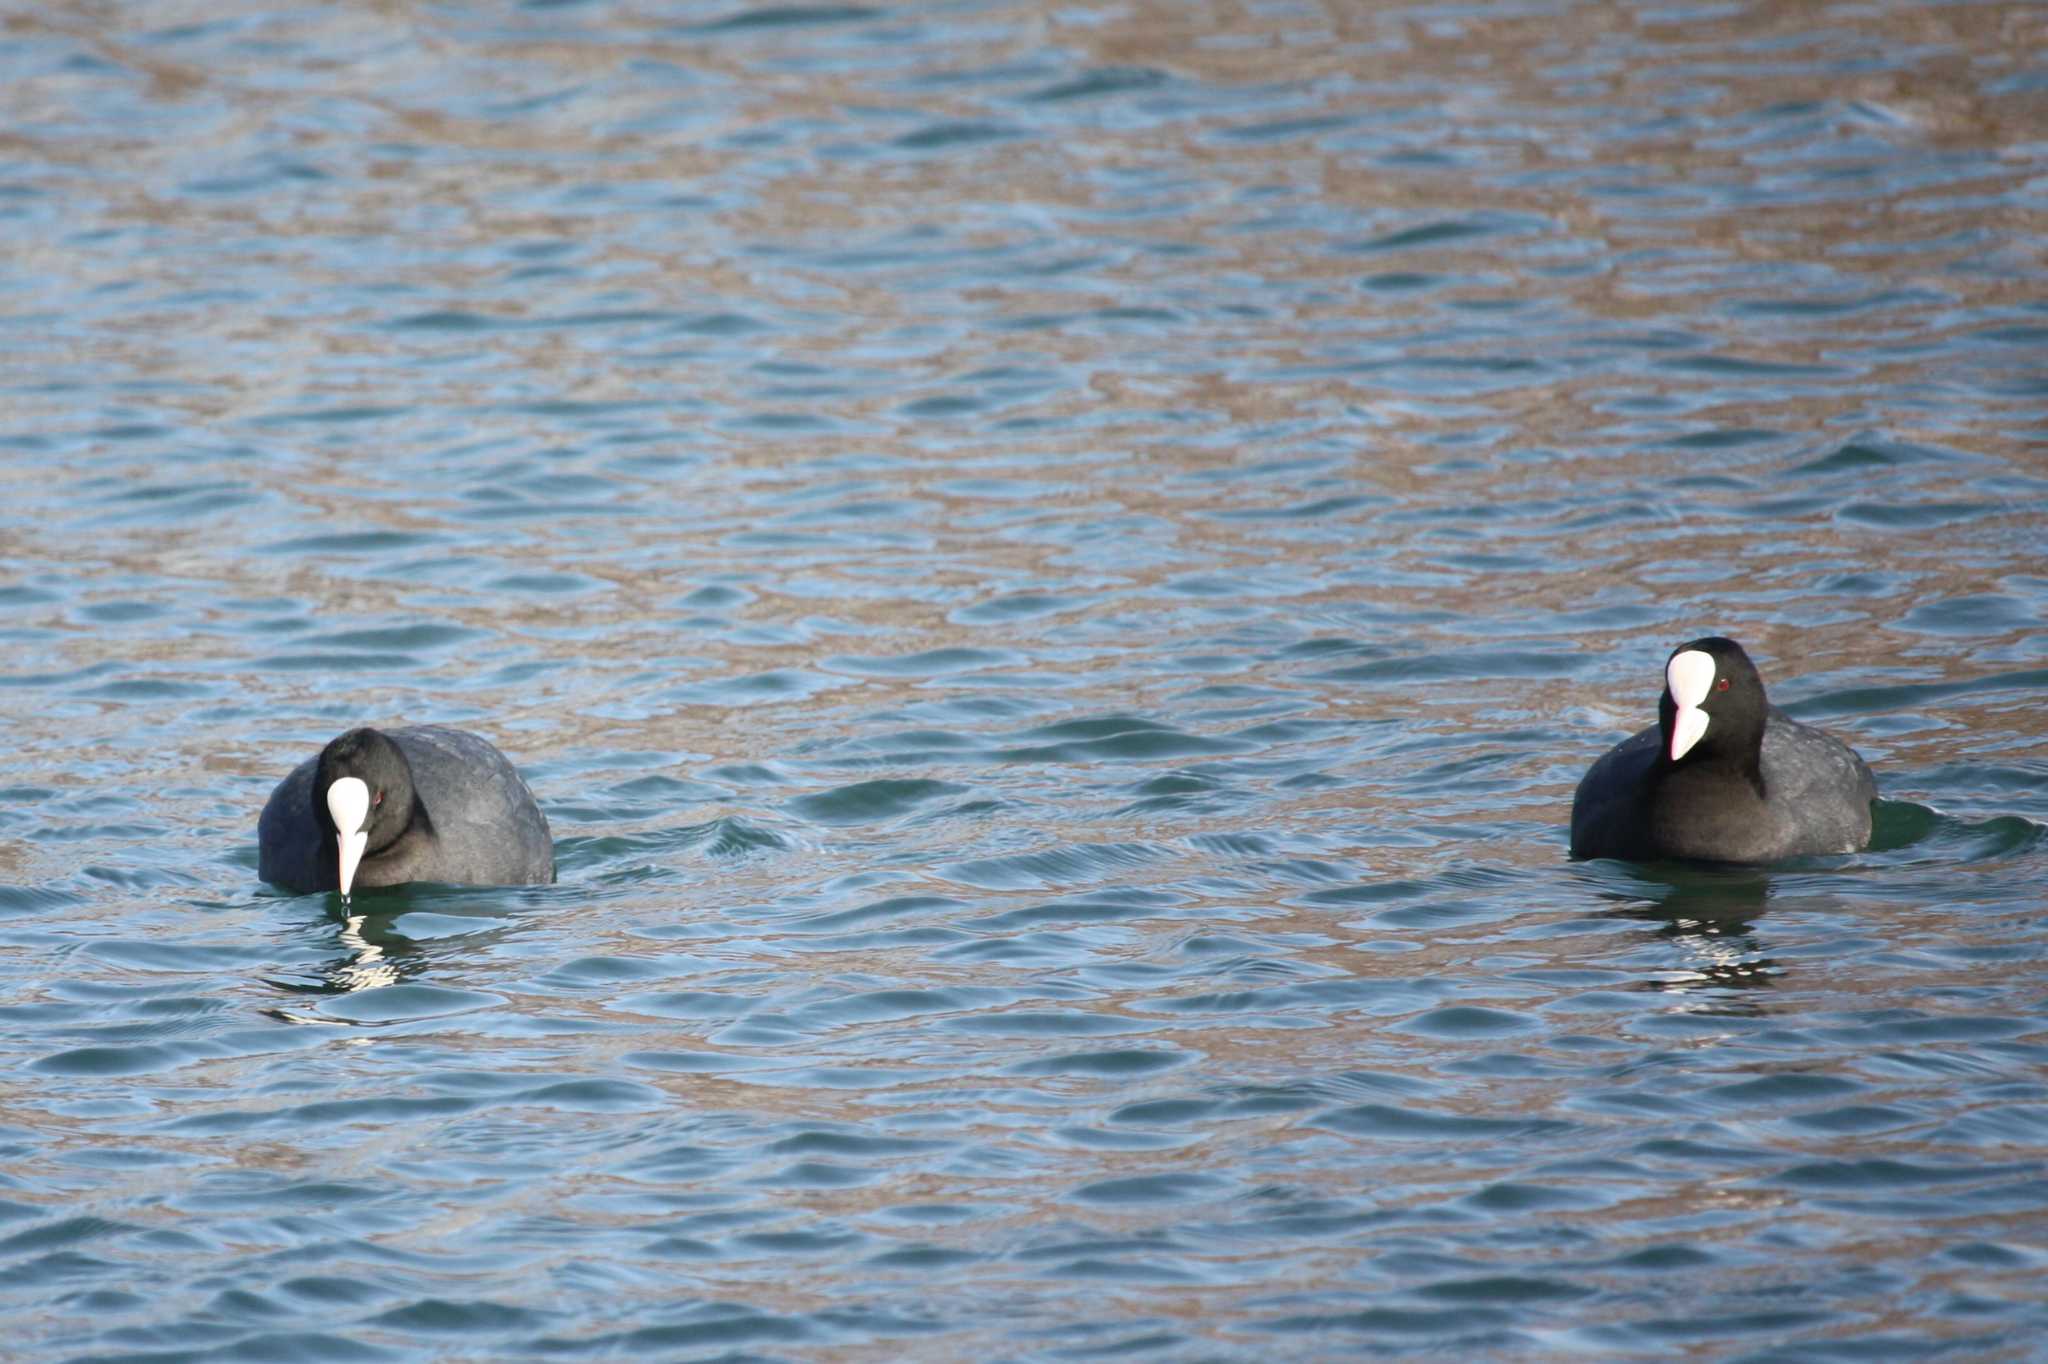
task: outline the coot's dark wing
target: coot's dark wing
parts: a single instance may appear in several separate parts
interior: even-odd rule
[[[317,756],[303,762],[275,787],[259,818],[259,875],[264,880],[300,894],[338,887],[338,863],[322,855],[322,831],[315,820],[312,792],[318,761]]]
[[[1649,833],[1648,775],[1659,754],[1661,739],[1659,727],[1650,726],[1607,751],[1585,774],[1575,792],[1571,821],[1570,855],[1575,858],[1607,858],[1638,859],[1654,856]]]
[[[433,826],[434,842],[413,869],[414,879],[467,884],[502,885],[553,882],[553,845],[548,825],[525,781],[502,753],[480,736],[442,726],[418,726],[385,731],[402,749],[412,770],[415,790]]]
[[[1809,855],[1853,851],[1867,845],[1871,830],[1871,806],[1877,794],[1873,774],[1862,758],[1835,736],[1799,722],[1772,706],[1760,755],[1767,801],[1788,851],[1780,856]]]

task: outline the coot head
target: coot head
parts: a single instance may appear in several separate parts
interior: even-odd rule
[[[1768,716],[1768,703],[1760,675],[1742,647],[1731,639],[1714,635],[1689,642],[1672,651],[1665,668],[1666,686],[1658,706],[1663,743],[1660,762],[1671,766],[1683,762],[1732,762],[1755,770]]]
[[[403,752],[388,736],[370,727],[347,731],[326,745],[319,758],[313,790],[316,822],[332,830],[337,846],[340,894],[349,896],[361,858],[389,847],[414,824],[418,811],[411,768]]]

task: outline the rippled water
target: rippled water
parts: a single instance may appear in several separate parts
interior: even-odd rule
[[[0,33],[0,631],[7,751],[0,763],[0,1291],[11,1355],[46,1359],[1325,1358],[1460,1351],[1483,1357],[2035,1358],[2048,1328],[2048,920],[2043,920],[2048,171],[2042,11],[2024,4],[1223,6],[1137,0],[1121,6],[28,7]],[[1578,773],[1652,713],[1664,652],[1708,629],[1745,639],[1793,713],[1850,737],[1881,774],[1879,841],[1868,853],[1748,874],[1567,862],[1563,824]],[[257,883],[253,824],[272,783],[344,726],[398,720],[475,727],[522,764],[558,834],[558,886],[291,898]]]

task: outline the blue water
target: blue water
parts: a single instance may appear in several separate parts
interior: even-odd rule
[[[2048,751],[2047,174],[2038,16],[2025,4],[1813,6],[638,6],[593,2],[512,7],[30,7],[0,37],[0,839],[0,1354],[30,1360],[1691,1358],[2030,1359],[2048,1336]],[[1885,796],[1871,851],[1747,873],[1566,860],[1571,787],[1605,746],[1651,720],[1666,651],[1709,630],[1745,640],[1782,704],[1858,746]],[[291,898],[255,878],[254,820],[273,783],[336,732],[360,722],[448,722],[485,732],[526,772],[558,836],[559,885]]]

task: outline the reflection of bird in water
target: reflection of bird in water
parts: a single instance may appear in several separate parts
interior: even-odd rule
[[[1659,863],[1616,868],[1622,875],[1595,874],[1599,896],[1614,903],[1617,912],[1674,925],[1690,923],[1692,932],[1730,934],[1747,932],[1750,923],[1763,915],[1774,895],[1772,873],[1752,868]]]
[[[1653,989],[1682,994],[1709,991],[1749,991],[1773,986],[1783,969],[1773,958],[1752,955],[1746,924],[1733,941],[1717,932],[1703,933],[1674,926],[1668,933],[1681,941],[1687,953],[1695,961],[1688,969],[1673,971],[1647,983]],[[1704,1000],[1700,1011],[1727,1011],[1733,1006],[1745,1013],[1761,1012],[1753,1001],[1742,1001],[1739,1006],[1722,997],[1717,1008],[1708,1008]]]
[[[348,992],[397,984],[403,976],[398,962],[387,958],[384,946],[370,940],[362,933],[367,916],[351,915],[346,920],[339,935],[341,943],[356,954],[351,960],[336,963],[327,970],[328,981],[340,990]]]
[[[350,914],[343,919],[337,930],[337,941],[343,952],[320,967],[317,981],[272,980],[267,983],[288,994],[326,998],[399,984],[421,973],[428,960],[415,941],[394,930],[395,914],[387,912],[371,915]],[[264,1012],[272,1018],[288,1023],[351,1026],[351,1021],[280,1006]]]
[[[1598,895],[1612,904],[1605,914],[1658,926],[1657,937],[1676,943],[1687,959],[1682,966],[1672,966],[1638,981],[1638,989],[1699,997],[1679,1007],[1692,1011],[1754,1014],[1762,1011],[1758,1003],[1726,992],[1748,992],[1772,986],[1784,968],[1774,959],[1760,955],[1753,927],[1775,895],[1771,875],[1753,869],[1663,865],[1630,867],[1625,879],[1610,881],[1603,875]]]
[[[527,921],[506,904],[503,892],[443,886],[393,888],[377,895],[375,913],[325,913],[304,926],[320,931],[331,924],[334,938],[329,956],[299,979],[270,979],[265,982],[289,997],[315,996],[302,1007],[288,1005],[268,1012],[284,1022],[357,1026],[372,1022],[372,1014],[325,1008],[320,1002],[378,988],[424,981],[436,966],[472,960],[511,939]],[[419,939],[398,930],[407,913],[424,933]]]

